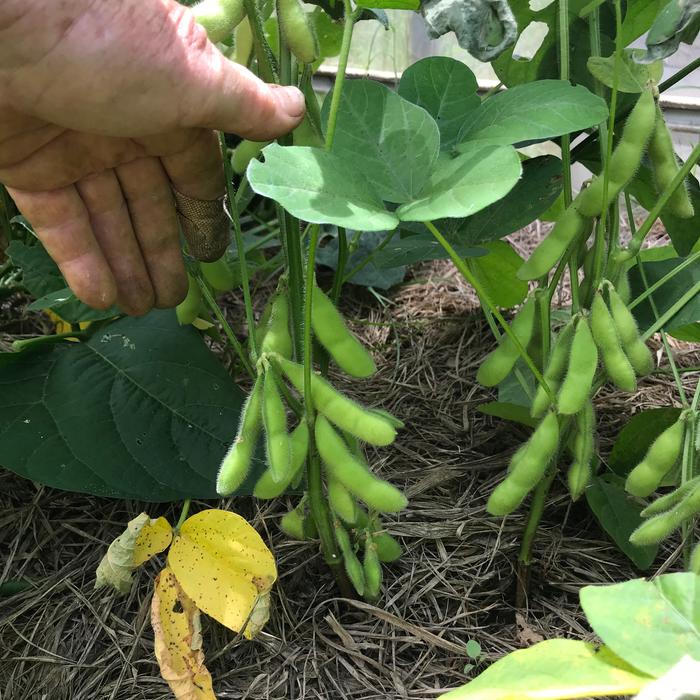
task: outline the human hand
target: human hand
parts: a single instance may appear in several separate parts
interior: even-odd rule
[[[185,296],[187,284],[181,253],[173,190],[193,199],[214,201],[225,193],[222,164],[214,128],[265,141],[290,131],[304,118],[304,100],[299,90],[267,85],[241,66],[227,60],[207,38],[188,9],[171,0],[121,0],[118,4],[92,0],[46,3],[35,0],[2,0],[0,11],[0,178],[78,297],[92,307],[107,308],[116,302],[127,314],[140,315],[155,307],[173,307]]]

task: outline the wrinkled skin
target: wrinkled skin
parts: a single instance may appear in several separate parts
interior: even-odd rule
[[[183,300],[187,284],[181,253],[172,188],[192,197],[212,200],[224,194],[223,170],[214,129],[226,130],[254,140],[268,140],[292,130],[303,119],[304,101],[297,89],[268,86],[242,67],[227,60],[206,37],[188,9],[171,0],[51,0],[1,0],[0,5],[0,178],[79,298],[95,308],[108,308],[116,302],[128,314],[141,315],[154,307],[169,308]]]

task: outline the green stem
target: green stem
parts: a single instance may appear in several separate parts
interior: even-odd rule
[[[253,36],[254,49],[258,64],[258,71],[261,78],[267,82],[278,82],[278,75],[277,68],[274,56],[265,38],[263,23],[258,4],[255,0],[243,0],[246,14],[250,23]]]
[[[465,262],[443,236],[431,221],[423,221],[425,225],[448,254],[453,263],[465,280],[473,287],[480,299],[482,304],[487,307],[499,323],[516,348],[519,354],[527,365],[538,383],[547,393],[550,399],[555,403],[555,398],[550,388],[545,381],[541,373],[524,347],[502,315],[497,307],[490,299],[482,285],[469,269]]]
[[[344,275],[348,257],[348,251],[347,236],[345,228],[339,226],[338,231],[338,251],[336,267],[331,292],[331,298],[336,306],[339,300],[343,285],[346,280]]]
[[[175,533],[178,533],[188,516],[191,504],[191,499],[186,499],[183,503],[181,513],[177,522],[173,529]]]
[[[668,282],[685,269],[693,265],[696,261],[700,260],[700,250],[688,257],[681,263],[650,286],[630,303],[628,308],[633,309],[649,297],[662,286]]]
[[[600,57],[602,52],[599,8],[597,7],[589,14],[591,56],[596,57]],[[600,152],[601,162],[605,160],[608,138],[608,129],[607,122],[603,121],[598,126]],[[605,86],[596,78],[594,78],[594,87],[596,95],[604,99],[605,97]]]
[[[13,351],[18,352],[24,351],[28,349],[61,342],[66,339],[74,339],[81,340],[89,337],[89,333],[85,332],[74,332],[70,332],[41,336],[25,339],[15,340],[12,344]]]
[[[696,58],[665,81],[660,84],[658,88],[660,93],[664,92],[676,84],[699,67],[700,67],[700,58]]]
[[[530,566],[532,548],[536,533],[544,511],[545,502],[556,473],[556,469],[550,469],[546,475],[539,483],[533,493],[527,522],[523,533],[518,561],[525,566]]]
[[[311,390],[311,383],[313,367],[312,316],[313,304],[313,295],[310,291],[315,283],[315,257],[319,233],[319,226],[314,224],[311,228],[308,251],[306,275],[306,286],[307,292],[305,302],[303,355],[304,377],[304,395],[305,417],[309,432],[309,450],[307,460],[307,482],[310,510],[318,531],[321,542],[321,547],[325,560],[334,572],[338,572],[341,561],[339,557],[329,511],[324,495],[320,462],[315,449],[314,432],[315,414]]]
[[[350,0],[343,0],[344,12],[344,28],[335,81],[331,99],[326,132],[325,146],[327,150],[331,149],[335,134],[338,114],[347,67],[355,21],[356,21],[351,5]]]
[[[214,315],[220,323],[225,334],[230,344],[238,356],[245,370],[253,380],[256,376],[256,373],[247,356],[241,344],[220,309],[216,301],[202,277],[199,271],[197,271],[195,277],[200,288],[202,296]],[[252,332],[254,335],[254,327]]]
[[[697,282],[665,312],[659,317],[652,327],[647,330],[642,336],[643,341],[649,338],[665,326],[687,303],[700,293],[700,282]]]
[[[227,196],[227,212],[233,224],[234,232],[234,239],[236,244],[245,309],[246,321],[248,328],[248,340],[254,361],[258,358],[258,350],[256,338],[254,313],[252,303],[245,248],[238,209],[235,204],[235,193],[233,185],[233,173],[224,134],[220,132],[219,137],[221,152],[223,157]]]
[[[559,0],[558,7],[559,48],[560,76],[561,80],[570,81],[570,50],[569,27],[569,4],[568,0]],[[565,208],[571,204],[572,198],[571,158],[570,143],[570,136],[567,134],[561,137],[561,146],[564,182],[563,190]]]

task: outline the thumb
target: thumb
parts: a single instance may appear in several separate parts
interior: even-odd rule
[[[306,110],[304,96],[297,87],[266,84],[246,68],[226,58],[209,42],[207,46],[195,59],[193,67],[194,79],[193,92],[195,113],[192,118],[193,122],[185,126],[201,127],[234,133],[248,139],[260,141],[270,140],[290,132],[302,121]]]

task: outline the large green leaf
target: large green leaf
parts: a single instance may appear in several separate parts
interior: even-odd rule
[[[681,412],[680,408],[666,407],[644,410],[634,415],[623,428],[618,435],[608,461],[610,468],[621,477],[626,477],[633,468],[641,462],[652,442],[666,429],[676,422]]]
[[[338,153],[305,147],[284,147],[272,143],[263,150],[264,162],[254,160],[250,163],[247,173],[252,189],[257,193],[274,199],[296,217],[312,223],[328,223],[364,231],[391,230],[397,226],[398,217],[386,210],[372,183],[360,171],[354,170]]]
[[[658,547],[654,545],[642,547],[636,546],[629,542],[629,535],[644,521],[640,515],[642,508],[638,501],[633,500],[625,490],[624,485],[624,479],[614,474],[607,474],[594,478],[585,492],[587,501],[597,520],[618,547],[639,569],[644,570],[648,569],[655,559]]]
[[[381,199],[395,203],[409,202],[419,194],[431,173],[440,150],[440,134],[434,119],[423,109],[404,99],[383,84],[368,80],[347,81],[341,97],[332,152],[346,168],[350,167],[362,175],[368,188]],[[330,92],[323,105],[322,116],[326,129],[332,96]]]
[[[521,303],[528,294],[528,284],[517,277],[516,272],[524,261],[506,241],[495,241],[484,245],[490,253],[482,257],[473,259],[468,262],[470,269],[485,290],[491,302],[502,308],[511,308]]]
[[[591,644],[575,640],[555,639],[541,642],[529,648],[513,652],[494,663],[474,680],[441,696],[443,700],[550,700],[570,698],[584,698],[594,696],[629,695],[636,694],[652,679],[637,672],[604,647],[599,649]]]
[[[398,92],[400,96],[423,108],[433,117],[440,131],[441,149],[448,150],[458,142],[460,132],[466,120],[470,119],[470,113],[480,107],[481,101],[477,93],[478,84],[475,75],[463,62],[444,56],[431,56],[418,61],[407,68],[402,75],[398,88]]]
[[[439,166],[431,176],[424,189],[416,199],[400,206],[396,213],[402,221],[424,221],[450,217],[454,218],[470,216],[504,197],[518,181],[522,171],[520,161],[516,151],[510,146],[486,146],[479,143],[464,144],[464,152],[455,159],[441,158]]]
[[[637,49],[627,49],[622,54],[622,59],[618,68],[614,54],[606,57],[598,56],[591,56],[588,60],[588,70],[603,84],[611,89],[615,83],[619,91],[629,93],[642,93],[650,80],[657,82],[661,80],[663,73],[663,61],[658,61],[648,64],[637,63],[634,58],[644,55],[644,51]]]
[[[607,115],[607,107],[605,101],[582,86],[572,86],[568,81],[556,80],[541,80],[502,91],[485,100],[465,124],[460,135],[460,141],[479,141],[483,143],[503,145],[542,140],[586,129],[603,121]]]
[[[687,267],[673,277],[652,294],[659,317],[669,310],[696,286],[700,283],[700,265],[696,264]],[[700,321],[700,292],[681,307],[663,327],[668,330]],[[645,272],[646,282],[650,286],[675,269],[683,261],[682,257],[673,259],[641,263]],[[655,324],[656,317],[648,298],[632,310],[642,330],[646,330]],[[639,295],[646,289],[638,264],[630,269],[629,274],[630,283],[634,297]]]
[[[580,592],[581,604],[594,631],[612,651],[626,662],[643,673],[660,678],[686,655],[700,660],[700,578],[691,572],[662,575],[651,581],[637,579],[609,586],[586,586]]]
[[[64,343],[47,352],[29,352],[6,356],[0,364],[0,464],[17,473],[56,488],[114,497],[136,497],[143,500],[164,501],[188,497],[215,498],[214,477],[228,444],[233,439],[243,398],[239,389],[193,328],[180,328],[172,311],[156,311],[141,319],[124,318],[98,331],[85,343]]]

